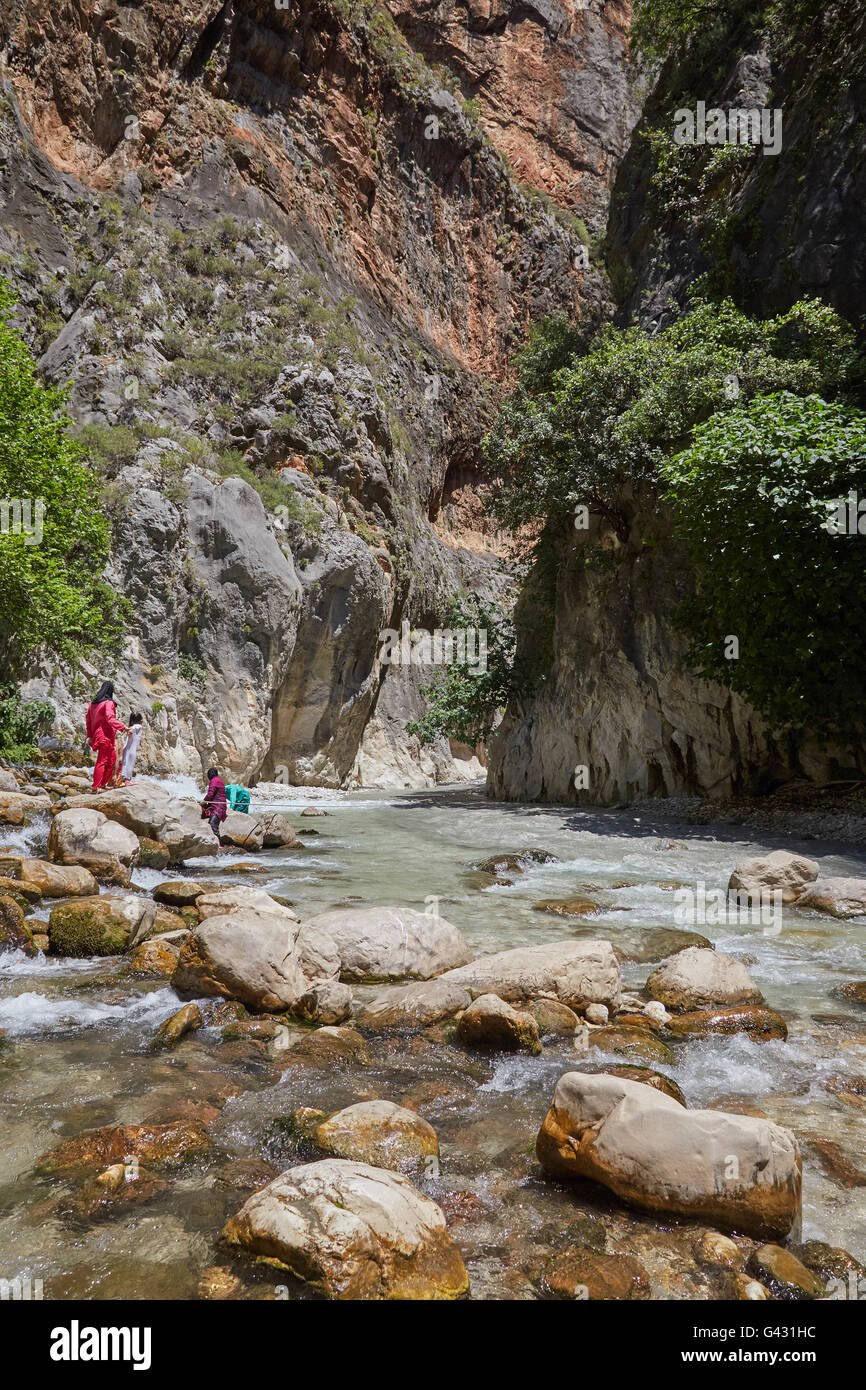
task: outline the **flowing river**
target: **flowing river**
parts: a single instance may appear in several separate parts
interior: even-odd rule
[[[561,1073],[624,1060],[611,1054],[576,1052],[572,1040],[547,1040],[542,1057],[478,1054],[423,1035],[371,1040],[372,1062],[278,1066],[267,1043],[223,1041],[218,1028],[205,1027],[168,1053],[147,1050],[154,1029],[180,1006],[166,982],[134,980],[121,961],[29,959],[11,951],[0,956],[0,1117],[0,1277],[42,1279],[45,1298],[195,1298],[203,1270],[227,1261],[217,1242],[221,1226],[253,1189],[300,1154],[286,1117],[303,1105],[330,1112],[364,1098],[381,1097],[413,1106],[436,1128],[441,1146],[441,1170],[418,1183],[442,1206],[469,1271],[472,1298],[536,1298],[533,1270],[544,1258],[573,1244],[638,1256],[651,1276],[653,1298],[712,1297],[691,1255],[694,1234],[687,1225],[632,1213],[598,1190],[545,1180],[534,1156],[534,1141]],[[647,929],[674,926],[674,892],[681,883],[724,889],[734,863],[760,851],[783,847],[820,860],[822,876],[866,873],[866,856],[848,846],[767,838],[743,840],[730,827],[665,825],[623,810],[597,812],[488,802],[481,787],[406,794],[292,792],[266,809],[284,809],[298,830],[314,829],[303,848],[191,862],[184,872],[259,886],[291,898],[301,919],[335,905],[394,903],[437,910],[462,930],[476,954],[581,935],[631,947]],[[692,927],[746,963],[769,1005],[788,1020],[789,1040],[755,1043],[744,1035],[675,1043],[676,1065],[657,1067],[677,1080],[690,1107],[755,1108],[796,1132],[804,1155],[804,1239],[822,1239],[866,1261],[866,1190],[848,1168],[862,1155],[866,1090],[866,1014],[831,994],[842,981],[866,979],[866,918],[847,922],[787,907],[779,933],[745,921]],[[110,1123],[155,1123],[178,1118],[203,1118],[215,1143],[209,1158],[179,1171],[145,1201],[98,1219],[76,1210],[61,1182],[34,1175],[34,1160],[64,1137]],[[498,883],[475,867],[490,854],[529,849],[557,856]],[[589,918],[556,916],[533,905],[576,895],[591,898],[601,909]],[[0,844],[41,851],[48,816],[24,833],[6,830]],[[280,1276],[248,1269],[243,1297],[272,1297]],[[641,987],[654,964],[623,961],[624,987]],[[170,875],[137,869],[133,882],[146,890]],[[298,812],[314,801],[328,816],[301,820]],[[369,999],[378,989],[362,986],[355,994]],[[315,1296],[292,1284],[290,1297]]]

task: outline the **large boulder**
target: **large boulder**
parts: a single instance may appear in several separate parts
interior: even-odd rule
[[[243,907],[219,915],[207,916],[185,941],[172,982],[181,997],[214,996],[236,1000],[255,1010],[279,1011],[291,1008],[305,994],[308,984],[299,963],[297,949],[298,923],[287,908],[280,913],[255,907]]]
[[[801,1158],[793,1133],[767,1120],[715,1111],[684,1109],[677,1101],[651,1087],[616,1076],[570,1072],[561,1077],[537,1141],[537,1155],[544,1168],[555,1177],[575,1177],[600,1182],[620,1199],[643,1210],[697,1218],[713,1226],[740,1231],[766,1240],[786,1236],[799,1217],[801,1200]]]
[[[50,914],[48,931],[52,954],[69,957],[118,955],[137,946],[153,933],[157,910],[156,902],[140,895],[111,895],[105,894],[57,905]]]
[[[332,1115],[317,1126],[313,1136],[317,1147],[329,1155],[411,1174],[427,1172],[429,1159],[438,1160],[439,1146],[435,1130],[417,1113],[386,1100],[371,1100],[352,1105]],[[438,1163],[433,1163],[433,1174],[438,1173]]]
[[[851,877],[832,877],[817,880],[808,887],[797,900],[797,906],[812,908],[842,919],[866,915],[866,879]]]
[[[376,980],[428,979],[470,961],[472,953],[459,930],[443,918],[402,907],[378,907],[374,908],[336,909],[312,917],[304,924],[308,935],[321,930],[335,943],[341,959],[341,978],[350,981]]]
[[[48,839],[48,854],[53,861],[62,864],[79,864],[91,870],[97,877],[125,885],[129,883],[131,869],[138,859],[140,847],[138,837],[130,830],[105,816],[101,811],[85,808],[63,810],[53,818]]]
[[[81,866],[60,866],[44,860],[18,855],[7,855],[0,857],[0,874],[19,881],[38,890],[44,898],[57,898],[75,896],[89,896],[98,894],[98,882],[89,870]]]
[[[646,987],[650,996],[672,1010],[685,1011],[763,1003],[763,996],[744,965],[731,956],[709,949],[691,947],[662,962],[649,976]]]
[[[264,828],[262,821],[247,814],[230,810],[219,828],[222,842],[237,848],[257,852],[263,848]]]
[[[201,894],[211,891],[220,891],[223,886],[214,880],[205,881],[190,879],[178,879],[161,882],[153,890],[153,896],[156,901],[172,907],[193,907]]]
[[[186,859],[217,854],[219,846],[207,822],[202,819],[198,801],[175,798],[155,783],[142,781],[126,787],[115,788],[95,794],[71,796],[55,803],[55,810],[86,808],[97,809],[110,819],[126,827],[137,835],[158,841],[168,849],[173,863],[179,863]]]
[[[226,1242],[287,1270],[333,1298],[345,1300],[409,1300],[454,1299],[468,1291],[468,1278],[460,1255],[449,1236],[441,1209],[400,1174],[349,1160],[328,1159],[288,1170],[252,1196],[222,1231]]]
[[[777,891],[781,892],[783,902],[793,902],[808,884],[817,878],[820,866],[811,859],[779,849],[766,855],[748,859],[737,865],[729,878],[728,893],[743,894],[751,898]]]
[[[368,1032],[381,1033],[395,1031],[417,1031],[451,1016],[470,1005],[472,997],[465,985],[451,981],[446,975],[436,979],[387,990],[356,1012],[355,1019],[358,1026]]]
[[[505,1051],[524,1051],[537,1056],[542,1050],[538,1025],[531,1012],[515,1009],[512,1005],[492,994],[487,994],[479,997],[462,1013],[457,1025],[455,1036],[459,1042],[470,1047],[490,1048]]]
[[[262,842],[263,848],[276,848],[301,847],[301,842],[298,838],[292,825],[284,815],[278,812],[271,812],[258,818],[262,833]]]
[[[264,890],[244,885],[231,885],[223,887],[218,886],[206,888],[195,897],[195,905],[201,920],[230,913],[250,910],[267,913],[281,919],[295,923],[299,920],[292,909],[283,904],[279,903]]]

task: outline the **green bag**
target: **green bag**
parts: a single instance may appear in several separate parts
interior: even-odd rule
[[[230,809],[243,813],[248,813],[250,804],[250,793],[246,788],[233,784],[226,785],[226,795]]]

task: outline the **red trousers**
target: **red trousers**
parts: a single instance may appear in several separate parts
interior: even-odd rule
[[[104,736],[97,735],[93,745],[97,753],[97,759],[93,775],[93,790],[110,785],[116,763],[115,743]]]

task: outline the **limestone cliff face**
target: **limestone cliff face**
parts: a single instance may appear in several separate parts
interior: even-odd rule
[[[18,286],[22,323],[50,380],[71,382],[71,402],[115,523],[115,581],[133,602],[131,641],[115,675],[121,702],[145,708],[144,763],[196,774],[214,758],[235,777],[287,775],[294,781],[428,783],[470,766],[444,746],[427,756],[401,730],[420,709],[417,675],[378,666],[378,631],[403,621],[433,627],[457,591],[502,595],[509,585],[498,540],[483,517],[478,447],[514,348],[535,316],[602,302],[606,292],[573,211],[595,229],[632,114],[622,74],[624,15],[612,8],[605,20],[567,5],[477,14],[377,6],[365,0],[155,0],[146,5],[80,0],[42,9],[14,0],[0,14],[0,271]],[[82,695],[45,667],[31,686],[58,701],[60,736],[77,732]]]

